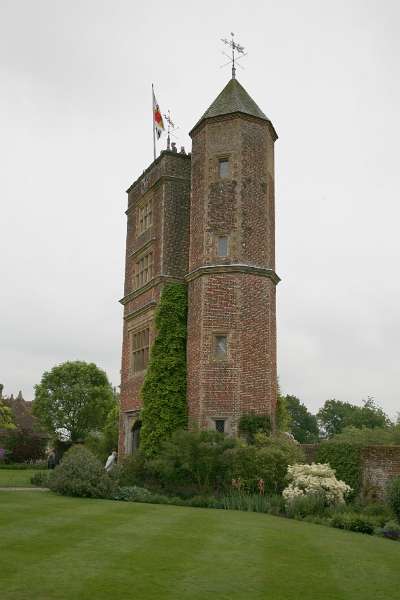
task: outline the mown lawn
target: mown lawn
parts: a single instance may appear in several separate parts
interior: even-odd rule
[[[398,595],[400,580],[400,543],[261,514],[59,497],[49,492],[4,492],[0,493],[0,596],[2,600],[128,600],[217,600],[232,599],[255,600],[394,600]]]
[[[0,469],[0,487],[31,487],[30,479],[33,474],[41,472],[40,470],[34,469],[24,469],[18,470],[4,469]]]

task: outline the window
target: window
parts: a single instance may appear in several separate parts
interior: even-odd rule
[[[153,254],[154,253],[150,252],[139,259],[136,264],[135,269],[134,284],[134,288],[136,289],[141,287],[151,280],[153,276]]]
[[[138,225],[139,235],[140,235],[150,228],[152,224],[152,204],[151,200],[149,200],[139,207],[139,227]]]
[[[221,360],[226,359],[227,357],[227,336],[218,334],[214,336],[214,358]]]
[[[227,257],[228,255],[228,236],[218,236],[217,239],[217,256],[220,257]]]
[[[147,367],[149,354],[149,327],[140,331],[132,333],[131,336],[132,352],[131,359],[131,371],[134,373],[144,370]]]
[[[215,428],[217,432],[224,433],[225,431],[225,420],[223,419],[216,419],[215,422]]]
[[[221,178],[225,178],[229,177],[230,173],[229,166],[229,160],[226,158],[220,158],[218,162],[218,169],[219,177]]]

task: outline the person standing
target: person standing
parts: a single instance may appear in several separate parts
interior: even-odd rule
[[[112,469],[116,463],[117,457],[117,451],[115,450],[113,450],[111,454],[108,457],[105,466],[105,471],[109,473]]]

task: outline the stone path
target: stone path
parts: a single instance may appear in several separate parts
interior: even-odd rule
[[[49,488],[39,487],[0,487],[0,491],[49,491]]]

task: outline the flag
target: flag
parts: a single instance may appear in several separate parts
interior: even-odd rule
[[[153,91],[153,124],[157,139],[160,139],[162,133],[165,129],[163,119],[156,99],[154,93],[154,89]]]

